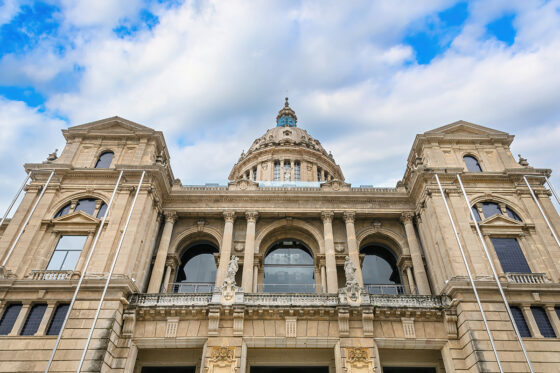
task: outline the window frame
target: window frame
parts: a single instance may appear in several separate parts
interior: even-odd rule
[[[16,315],[9,331],[8,331],[4,334],[0,334],[0,336],[8,336],[14,333],[14,328],[21,313],[24,308],[23,302],[19,301],[7,301],[5,305],[2,309],[2,314],[0,317],[0,324],[3,320],[4,321],[7,311],[13,306],[19,306],[19,309]]]
[[[51,271],[80,271],[81,269],[77,267],[80,262],[81,257],[89,250],[88,244],[89,233],[87,234],[81,234],[78,232],[60,232],[54,241],[54,245],[51,249],[49,258],[45,266],[44,270]],[[73,269],[48,269],[50,263],[58,245],[60,241],[64,236],[76,236],[85,237],[84,243],[80,251],[80,255],[77,257],[76,262]],[[64,258],[63,263],[66,261],[68,253],[67,252]],[[77,250],[59,250],[62,251],[79,251]]]
[[[47,324],[44,333],[45,336],[58,336],[62,331],[62,325],[67,315],[70,310],[70,303],[62,302],[55,304],[54,308],[51,313]],[[64,316],[62,319],[62,322],[58,331],[56,334],[53,334],[49,333],[55,318],[56,314],[60,307],[63,307],[61,306],[66,306],[68,307]]]
[[[28,309],[23,322],[21,328],[18,332],[18,336],[28,336],[26,337],[36,336],[39,331],[40,331],[41,325],[45,317],[48,308],[48,304],[43,302],[38,302],[36,303],[32,303]],[[26,327],[28,327],[28,323],[30,322],[30,318],[33,314],[34,310],[39,306],[44,307],[42,312],[38,320],[33,320],[36,324],[36,326],[31,326],[35,328],[33,333],[23,333],[26,331]]]
[[[463,162],[467,171],[467,172],[471,172],[475,173],[484,172],[484,170],[482,167],[482,162],[479,157],[476,156],[471,153],[464,153],[462,157]],[[468,163],[466,162],[465,158],[468,158],[466,157],[476,160],[476,163],[479,169],[480,170],[473,170],[469,169]]]
[[[539,272],[535,272],[531,262],[531,258],[527,255],[527,251],[524,249],[522,241],[519,236],[493,234],[488,236],[490,242],[492,247],[492,252],[499,266],[499,270],[504,274],[509,273],[520,273],[518,272],[506,272],[504,269],[492,240],[493,238],[504,239],[504,238],[516,240],[526,262],[530,272],[520,272],[530,274],[537,273]]]
[[[107,148],[104,149],[98,152],[97,156],[94,158],[94,162],[93,163],[92,168],[97,169],[110,169],[114,162],[116,158],[116,153],[114,150]],[[100,159],[103,155],[108,153],[112,153],[113,155],[111,159],[111,161],[107,167],[97,167],[98,162],[99,164]]]

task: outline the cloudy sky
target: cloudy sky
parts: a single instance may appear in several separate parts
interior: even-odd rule
[[[533,0],[457,1],[446,0],[360,1],[232,1],[66,0],[34,1],[0,0],[0,155],[1,159],[0,208],[5,208],[25,176],[22,163],[43,161],[48,153],[65,145],[60,129],[116,115],[163,131],[170,149],[172,168],[183,184],[224,183],[240,153],[271,127],[286,95],[299,118],[298,124],[331,150],[350,183],[392,187],[404,173],[406,158],[416,134],[461,119],[516,134],[512,152],[524,155],[532,165],[560,171],[560,161],[557,150],[560,143],[560,1]],[[559,175],[553,179],[560,186]]]

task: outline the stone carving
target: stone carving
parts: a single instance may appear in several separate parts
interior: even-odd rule
[[[374,372],[375,368],[369,356],[369,348],[346,348],[346,366],[347,372],[352,373],[358,373]]]
[[[155,159],[155,163],[160,165],[165,166],[166,164],[165,159],[165,155],[163,150],[161,151],[160,151],[158,155],[157,155]]]
[[[235,347],[213,347],[210,355],[207,373],[224,373],[228,372],[234,373],[236,370]]]
[[[291,181],[291,172],[288,168],[286,171],[285,169],[284,176],[284,181]]]
[[[54,152],[49,154],[47,157],[47,161],[53,161],[57,159],[58,157],[57,155],[58,149],[54,149],[56,150]]]
[[[235,294],[239,289],[236,285],[235,281],[235,277],[237,272],[239,268],[238,262],[239,258],[234,255],[232,255],[230,260],[226,271],[226,275],[222,286],[221,287],[221,300],[222,304],[232,304],[235,299]]]
[[[524,167],[528,167],[529,165],[529,161],[528,163],[527,159],[522,157],[521,154],[518,154],[519,160],[519,164]]]
[[[346,285],[344,291],[346,294],[348,302],[352,305],[359,305],[361,302],[361,289],[355,273],[356,272],[356,268],[349,256],[346,256],[344,266],[345,275],[346,279]]]

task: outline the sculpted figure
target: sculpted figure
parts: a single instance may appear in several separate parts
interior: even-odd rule
[[[229,262],[226,273],[226,277],[224,281],[225,284],[230,284],[235,285],[235,277],[239,267],[238,264],[239,259],[234,255],[233,254]]]
[[[349,257],[350,256],[346,256],[344,266],[345,273],[346,279],[346,286],[348,286],[352,284],[357,283],[356,274],[355,276],[356,269],[353,263]]]

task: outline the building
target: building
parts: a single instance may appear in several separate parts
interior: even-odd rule
[[[278,124],[256,140],[232,168],[228,185],[186,186],[174,177],[163,133],[116,116],[62,130],[67,143],[59,158],[52,153],[46,162],[24,165],[31,178],[13,218],[0,226],[0,372],[206,372],[210,373],[327,372],[429,373],[492,372],[506,372],[529,372],[529,359],[535,372],[560,372],[560,248],[556,235],[560,230],[560,220],[545,184],[551,170],[532,168],[524,158],[517,162],[508,149],[514,136],[462,120],[418,135],[413,144],[402,180],[394,188],[356,187],[346,182],[341,168],[319,142],[298,125],[296,115],[286,102],[276,118]]]

